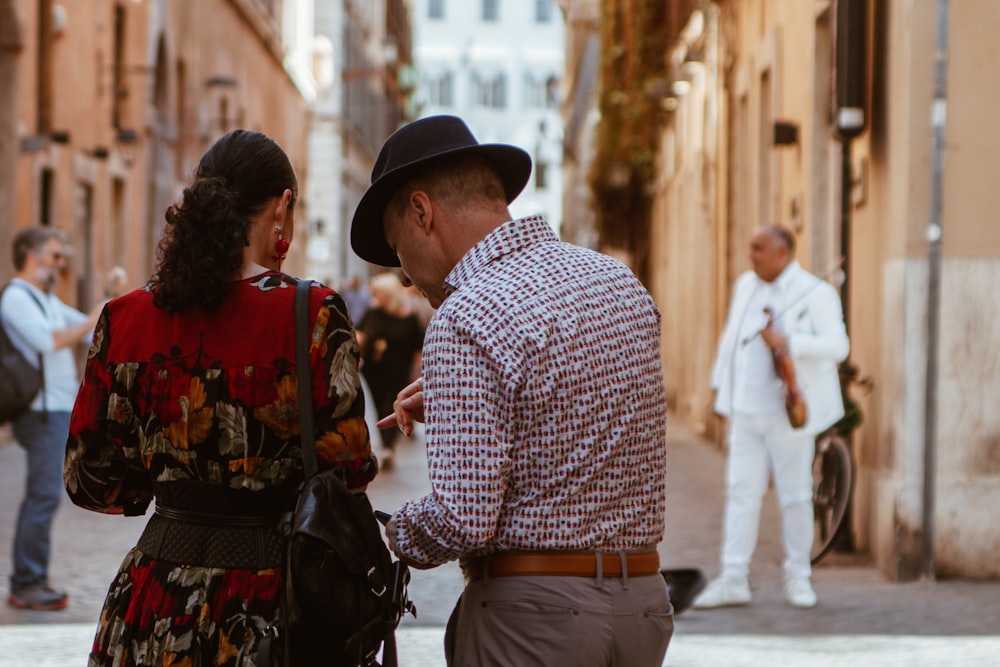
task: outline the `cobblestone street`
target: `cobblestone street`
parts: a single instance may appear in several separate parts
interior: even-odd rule
[[[835,553],[815,568],[814,583],[820,602],[812,611],[795,610],[785,602],[781,588],[781,557],[777,510],[769,493],[762,518],[760,542],[750,578],[755,598],[749,607],[708,611],[690,610],[680,615],[665,664],[673,666],[782,664],[787,665],[997,665],[1000,654],[1000,582],[946,581],[898,584],[889,581],[861,557]],[[70,607],[60,612],[24,612],[0,604],[0,665],[62,666],[83,665],[106,588],[124,553],[134,544],[145,520],[97,515],[75,508],[66,500],[60,508],[55,525],[52,579],[70,592]],[[715,576],[722,510],[723,454],[672,419],[668,433],[668,504],[667,537],[660,549],[663,567],[702,567],[709,578]],[[414,573],[411,594],[419,609],[419,618],[406,617],[399,633],[401,666],[432,667],[444,664],[441,654],[442,629],[463,584],[455,563],[434,570]],[[398,446],[397,467],[374,482],[370,492],[376,507],[388,511],[427,490],[422,443],[402,441]],[[9,546],[23,482],[23,452],[1,432],[0,440],[0,558],[5,596],[10,564]]]

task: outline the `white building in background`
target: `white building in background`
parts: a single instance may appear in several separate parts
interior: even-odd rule
[[[418,75],[416,97],[419,117],[449,113],[463,118],[481,143],[509,143],[527,150],[533,158],[533,174],[523,192],[510,206],[514,217],[541,213],[558,232],[562,219],[562,119],[560,115],[561,80],[564,69],[563,21],[556,0],[413,0],[414,64]]]
[[[358,202],[369,185],[372,168],[380,145],[411,113],[408,108],[412,77],[411,0],[312,0],[311,64],[315,88],[310,125],[308,167],[303,190],[307,219],[299,221],[307,238],[305,275],[340,288],[354,277],[366,282],[373,269],[351,251],[349,237],[350,222]]]

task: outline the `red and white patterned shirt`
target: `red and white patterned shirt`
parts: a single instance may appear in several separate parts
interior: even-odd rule
[[[666,404],[660,353],[660,315],[650,295],[628,268],[608,256],[561,242],[541,216],[506,222],[470,250],[445,279],[449,294],[431,321],[425,336],[423,375],[425,427],[431,494],[401,506],[394,518],[396,548],[404,555],[427,565],[506,550],[631,550],[651,548],[663,538],[665,503],[665,436]]]

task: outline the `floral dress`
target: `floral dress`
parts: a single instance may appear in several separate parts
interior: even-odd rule
[[[232,292],[217,311],[174,314],[155,306],[149,289],[138,290],[109,302],[99,320],[72,416],[65,463],[65,484],[72,502],[89,510],[136,516],[175,482],[195,482],[252,496],[288,489],[287,503],[302,476],[294,317],[295,279],[272,271],[234,283]],[[137,547],[126,555],[104,604],[88,665],[143,666],[258,665],[258,643],[267,628],[280,627],[281,568],[250,569],[213,567],[158,560]],[[310,361],[319,467],[341,466],[351,487],[361,487],[375,476],[359,381],[359,351],[343,299],[331,289],[315,286],[310,293]]]

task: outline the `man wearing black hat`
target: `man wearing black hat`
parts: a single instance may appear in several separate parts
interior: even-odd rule
[[[656,549],[663,536],[665,500],[665,398],[659,347],[660,317],[653,300],[628,268],[605,255],[563,243],[540,216],[511,220],[508,206],[526,184],[532,166],[528,154],[512,145],[479,144],[463,121],[451,116],[434,116],[411,123],[389,137],[376,160],[371,186],[358,205],[352,224],[352,244],[359,257],[384,266],[398,266],[437,310],[425,333],[423,378],[405,389],[379,426],[411,430],[413,420],[424,421],[432,493],[400,507],[385,529],[394,552],[415,567],[432,567],[458,558],[468,583],[449,623],[446,656],[451,665],[563,664],[661,666],[673,628],[672,612]]]

